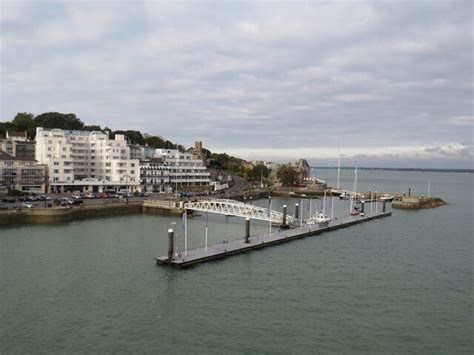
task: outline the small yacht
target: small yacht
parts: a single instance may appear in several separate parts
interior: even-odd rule
[[[326,223],[332,220],[330,218],[326,215],[325,215],[321,212],[319,212],[315,214],[310,218],[306,221],[306,224],[315,225],[313,224]]]
[[[350,196],[351,195],[345,192],[343,192],[339,195],[339,199],[344,200],[350,199],[349,198]]]
[[[379,201],[383,202],[384,201],[389,202],[393,201],[394,197],[394,196],[387,194],[383,194],[383,195],[379,197]]]

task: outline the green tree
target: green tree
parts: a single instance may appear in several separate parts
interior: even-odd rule
[[[34,115],[31,113],[21,112],[23,113],[17,113],[11,123],[13,124],[18,131],[26,131],[30,128],[34,126]]]
[[[249,179],[254,181],[259,180],[263,175],[263,178],[267,178],[269,174],[269,170],[268,169],[265,165],[261,164],[256,164],[258,165],[253,166],[252,170],[251,170],[249,175]]]
[[[6,137],[6,132],[10,130],[14,130],[17,128],[10,122],[0,122],[0,137]]]
[[[142,145],[146,142],[145,141],[141,132],[140,131],[132,130],[127,130],[125,131],[121,130],[117,130],[116,132],[115,130],[111,136],[115,137],[116,134],[120,134],[125,135],[126,139],[132,143],[133,144],[138,144]]]
[[[68,130],[79,130],[83,129],[84,125],[82,121],[78,118],[77,118],[75,114],[71,113],[66,114],[57,112],[47,112],[36,116],[34,120],[36,127],[55,128],[63,129]]]
[[[102,131],[102,129],[100,125],[85,125],[82,129],[86,131]]]
[[[292,166],[288,165],[283,165],[278,168],[277,173],[277,177],[284,186],[288,186],[293,184],[296,178],[296,172]]]
[[[144,139],[145,143],[146,144],[151,147],[160,149],[164,148],[165,144],[165,140],[162,137],[158,136],[154,136],[144,135]]]

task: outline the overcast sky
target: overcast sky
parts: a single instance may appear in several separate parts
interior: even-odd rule
[[[474,148],[473,89],[473,1],[405,1],[237,2],[80,1],[1,1],[1,121],[11,120],[16,113],[25,111],[37,114],[48,111],[73,112],[87,124],[98,124],[116,129],[135,129],[164,137],[188,146],[198,139],[213,151],[224,151],[249,159],[292,160],[301,156],[317,166],[333,161],[340,151],[349,166],[354,159],[367,166],[473,167]]]

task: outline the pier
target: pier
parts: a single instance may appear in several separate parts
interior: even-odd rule
[[[306,225],[270,233],[249,237],[249,232],[246,230],[246,236],[239,239],[220,244],[213,245],[177,254],[170,253],[168,255],[155,258],[158,265],[169,265],[179,269],[189,267],[201,263],[218,260],[234,255],[243,253],[273,245],[279,244],[293,240],[313,236],[362,223],[381,218],[391,216],[392,212],[382,212],[364,216],[350,216],[344,217],[317,225]],[[171,248],[173,244],[172,237],[173,239],[172,230],[170,230],[171,234],[169,235]]]

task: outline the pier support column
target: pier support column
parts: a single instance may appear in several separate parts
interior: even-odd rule
[[[283,214],[282,223],[280,227],[282,229],[288,229],[289,227],[289,225],[287,223],[287,206],[285,205],[283,205]]]
[[[365,202],[361,202],[361,213],[365,213]]]
[[[299,204],[295,204],[295,219],[299,219]]]
[[[411,197],[411,188],[412,187],[408,188],[408,197]]]
[[[382,212],[386,212],[386,202],[384,199],[383,203]]]
[[[172,260],[172,259],[174,248],[174,231],[173,229],[169,229],[168,232],[168,260],[166,261],[171,262]]]
[[[250,218],[247,217],[245,220],[246,227],[245,234],[245,243],[250,243],[250,239],[249,241],[250,235]]]

